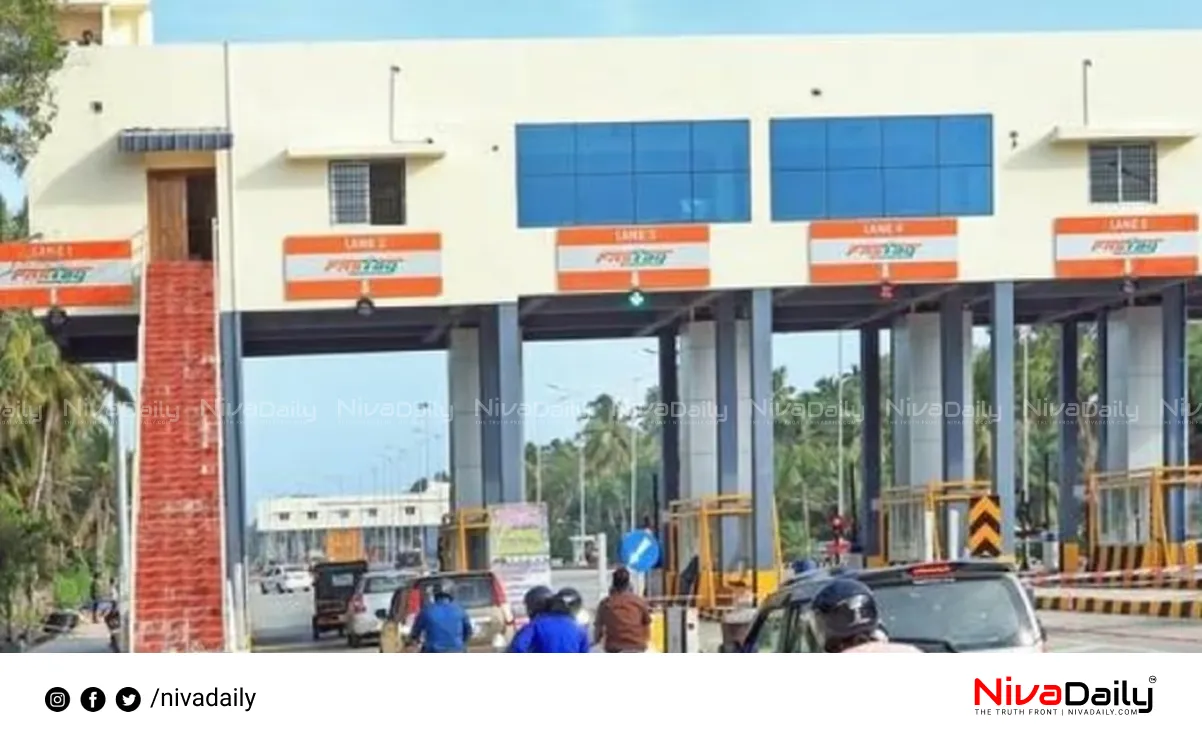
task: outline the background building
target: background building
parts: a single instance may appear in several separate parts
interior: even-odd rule
[[[390,562],[388,556],[404,550],[422,549],[432,561],[437,552],[437,531],[443,515],[449,511],[449,483],[433,482],[426,492],[395,495],[379,495],[324,497],[291,496],[271,499],[258,503],[252,552],[257,562],[296,563],[323,557],[347,557],[346,551],[361,551],[363,557],[374,562]]]

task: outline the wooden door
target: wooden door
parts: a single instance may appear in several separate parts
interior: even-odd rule
[[[148,175],[148,221],[149,259],[153,261],[184,260],[188,258],[187,199],[186,174],[179,173],[150,171]]]

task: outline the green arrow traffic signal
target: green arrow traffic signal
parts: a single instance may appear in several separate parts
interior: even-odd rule
[[[643,292],[637,289],[633,289],[627,296],[627,302],[630,307],[635,308],[640,308],[646,303],[646,297]]]

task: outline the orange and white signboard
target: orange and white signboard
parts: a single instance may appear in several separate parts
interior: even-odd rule
[[[569,228],[557,230],[556,241],[558,290],[562,292],[592,292],[625,291],[637,288],[651,290],[683,290],[705,288],[710,286],[710,229],[708,225],[671,225],[665,226]]]
[[[954,281],[958,276],[958,222],[954,219],[922,219],[918,220],[866,220],[813,222],[809,229],[810,281],[815,284],[850,284],[892,282]]]
[[[135,302],[132,242],[125,241],[104,241],[17,243],[0,244],[0,308],[44,309],[51,307],[131,307]]]
[[[1056,219],[1054,225],[1056,273],[1058,278],[1097,279],[1101,278],[1194,276],[1199,271],[1199,219],[1197,214],[1177,214],[1173,215],[1135,215],[1104,217],[1068,217]]]
[[[441,237],[440,233],[404,233],[400,234],[382,234],[295,236],[284,239],[285,300],[302,301],[371,298],[406,298],[439,296],[442,292]]]

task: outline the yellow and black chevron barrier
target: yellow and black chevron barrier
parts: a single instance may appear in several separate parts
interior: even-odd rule
[[[1089,596],[1058,595],[1058,596],[1036,595],[1035,600],[1037,610],[1117,615],[1202,620],[1202,600],[1183,600],[1177,599],[1155,600],[1123,600]]]
[[[975,558],[999,558],[1002,554],[1002,514],[1000,497],[996,495],[977,495],[970,499],[968,522],[968,544],[970,555]]]

